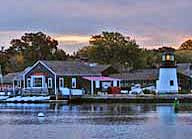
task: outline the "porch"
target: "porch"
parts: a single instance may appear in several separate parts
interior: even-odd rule
[[[91,77],[84,77],[82,78],[90,82],[89,87],[87,87],[91,90],[89,90],[92,96],[93,95],[95,94],[93,93],[102,92],[107,92],[109,87],[120,87],[120,79],[108,77],[102,76],[94,77],[95,76]]]

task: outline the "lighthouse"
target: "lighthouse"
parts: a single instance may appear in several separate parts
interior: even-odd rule
[[[164,52],[162,55],[162,63],[159,70],[159,77],[157,81],[156,88],[157,88],[157,92],[161,94],[166,93],[178,93],[178,89],[177,74],[176,64],[175,62],[174,53],[172,52]]]

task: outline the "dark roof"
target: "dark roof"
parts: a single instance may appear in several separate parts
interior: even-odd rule
[[[183,74],[187,76],[190,76],[190,78],[192,74],[192,70],[191,67],[192,69],[192,64],[190,63],[181,63],[177,64],[177,70],[178,72]]]
[[[21,76],[21,72],[17,72],[13,73],[8,73],[7,75],[3,76],[3,83],[12,83],[14,79],[20,77]]]
[[[136,70],[129,72],[126,73],[114,74],[109,77],[117,78],[123,80],[127,80],[131,81],[138,80],[154,80],[158,79],[158,69],[139,69],[141,70]]]
[[[27,67],[24,71],[21,72],[9,73],[3,76],[3,82],[6,83],[12,83],[14,79],[15,80],[23,80],[23,74],[28,71],[31,67]]]
[[[92,63],[88,63],[77,61],[43,61],[45,60],[41,61],[42,62],[45,64],[58,75],[101,75],[101,72],[107,68],[110,66],[108,65],[101,65],[93,63],[91,64]]]

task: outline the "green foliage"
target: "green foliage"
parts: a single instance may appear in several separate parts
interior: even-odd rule
[[[188,90],[184,89],[186,90],[181,90],[180,89],[179,94],[191,94],[191,92],[192,91]]]
[[[190,50],[178,50],[175,52],[175,56],[177,63],[191,63],[192,61],[192,51]]]
[[[151,68],[158,67],[161,63],[161,55],[163,51],[175,51],[175,58],[178,63],[183,63],[192,62],[192,40],[189,40],[183,43],[178,50],[170,47],[164,47],[157,49],[151,50],[139,48],[139,46],[136,41],[131,39],[117,32],[102,32],[101,34],[92,36],[89,43],[89,46],[84,47],[77,52],[74,56],[70,56],[66,54],[63,50],[58,48],[58,42],[45,34],[41,32],[35,33],[26,33],[19,39],[14,39],[10,42],[11,46],[5,51],[0,51],[0,64],[4,73],[10,72],[21,71],[28,66],[30,66],[38,60],[64,60],[68,58],[74,59],[75,58],[79,58],[88,59],[89,62],[96,62],[102,64],[109,64],[117,66],[121,69],[128,69]]]
[[[21,71],[28,66],[30,66],[35,62],[38,60],[65,60],[67,57],[66,53],[62,50],[57,48],[58,42],[45,34],[41,32],[36,32],[38,33],[26,33],[20,38],[22,39],[15,39],[11,40],[11,45],[5,52],[1,52],[0,57],[1,57],[5,58],[0,60],[0,64],[3,66],[3,70],[5,73],[8,72],[12,72]],[[5,55],[6,57],[3,56]]]
[[[178,49],[183,50],[192,50],[192,40],[188,39],[190,40],[188,40],[181,44],[180,48]]]
[[[140,68],[141,68],[145,65],[144,56],[143,50],[139,48],[139,47],[135,40],[132,40],[128,37],[126,37],[119,33],[115,32],[102,32],[102,34],[92,36],[91,40],[90,41],[90,46],[85,47],[78,51],[77,54],[78,57],[88,57],[89,61],[95,62],[103,64],[120,64],[125,67]]]

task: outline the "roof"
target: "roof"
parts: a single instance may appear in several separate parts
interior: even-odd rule
[[[23,74],[28,71],[31,67],[27,67],[24,71],[21,72],[9,73],[4,76],[3,77],[3,82],[6,83],[12,83],[14,79],[15,80],[23,80]]]
[[[190,63],[181,63],[177,64],[177,70],[178,72],[190,77],[191,77],[192,73],[192,69],[190,68],[192,68],[192,64]]]
[[[45,60],[41,61],[42,62],[58,75],[92,75],[99,76],[97,75],[101,76],[101,72],[109,67],[109,65],[101,65],[93,63],[92,64],[90,63],[81,62],[77,61],[43,61]]]
[[[21,72],[17,72],[13,73],[8,73],[7,75],[3,76],[3,83],[12,83],[15,78],[19,78],[21,76]]]
[[[108,77],[100,76],[102,77],[82,77],[87,80],[88,80],[92,81],[90,80],[95,81],[108,81],[121,80],[119,79]]]
[[[141,70],[136,70],[129,72],[126,73],[114,74],[109,77],[116,78],[123,80],[127,80],[131,81],[138,80],[154,80],[158,79],[158,69],[139,69]]]

